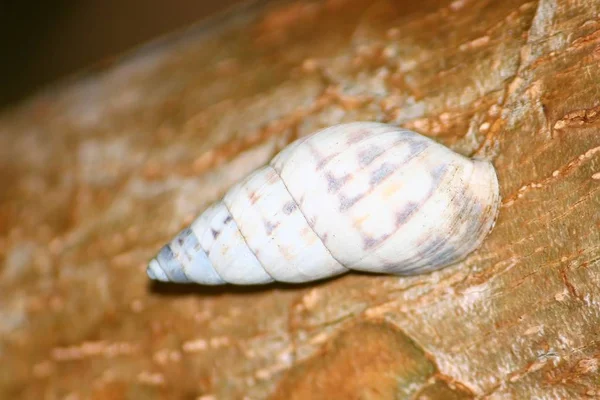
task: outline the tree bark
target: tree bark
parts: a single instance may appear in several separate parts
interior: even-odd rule
[[[597,0],[407,1],[326,0],[249,5],[126,56],[113,65],[63,82],[0,116],[0,256],[0,398],[58,399],[181,398],[219,399],[390,398],[438,399],[593,398],[600,396],[600,290],[600,4]],[[438,272],[412,278],[352,273],[326,282],[258,287],[150,285],[144,267],[155,251],[242,176],[261,165],[291,140],[326,126],[355,120],[383,121],[419,131],[464,154],[492,158],[499,175],[503,203],[495,229],[482,246],[465,261]]]

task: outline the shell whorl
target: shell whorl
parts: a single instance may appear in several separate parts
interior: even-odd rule
[[[147,271],[149,278],[162,281],[193,282],[207,285],[232,284],[260,284],[274,281],[307,282],[337,275],[353,270],[398,274],[411,274],[435,270],[459,261],[478,248],[495,223],[500,201],[497,177],[491,162],[469,159],[428,138],[404,129],[379,123],[356,122],[334,126],[297,140],[281,151],[268,165],[257,170],[229,190],[223,199],[210,206],[186,229],[181,232],[150,261]]]

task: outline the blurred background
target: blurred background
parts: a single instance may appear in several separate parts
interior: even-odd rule
[[[52,1],[0,0],[0,47],[2,54],[0,61],[0,110],[23,99],[49,83],[82,69],[108,63],[117,56],[139,45],[152,40],[165,33],[185,27],[233,6],[245,0],[84,0],[56,0]]]

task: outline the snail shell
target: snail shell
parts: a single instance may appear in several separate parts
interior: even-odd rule
[[[342,274],[350,270],[397,274],[420,273],[438,269],[461,260],[478,247],[494,225],[500,200],[497,177],[491,162],[469,159],[417,133],[382,123],[358,122],[334,126],[297,140],[281,151],[269,164],[257,170],[230,189],[222,200],[213,204],[188,227],[181,232],[150,261],[147,272],[150,279],[177,282],[193,282],[207,285],[232,284],[260,284],[274,281],[306,282]]]

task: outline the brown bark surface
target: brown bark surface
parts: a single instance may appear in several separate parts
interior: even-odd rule
[[[600,396],[600,7],[598,0],[413,1],[330,0],[247,7],[129,55],[112,66],[59,85],[0,115],[0,366],[0,397],[42,399],[269,398],[440,399],[491,398],[595,398]],[[479,250],[461,263],[438,272],[411,278],[354,274],[323,282],[297,286],[275,285],[255,288],[149,285],[144,263],[172,236],[241,177],[263,163],[292,139],[333,123],[368,119],[402,125],[430,136],[464,154],[491,157],[498,171],[504,203],[495,229]]]

